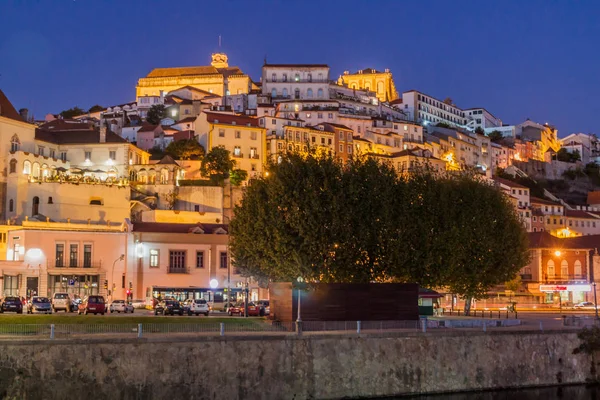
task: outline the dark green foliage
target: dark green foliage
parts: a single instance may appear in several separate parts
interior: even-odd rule
[[[104,111],[106,108],[102,106],[98,105],[94,105],[87,111],[90,113],[92,113],[100,111]]]
[[[497,130],[491,131],[488,135],[491,141],[496,143],[502,140],[503,138],[503,136],[501,132]]]
[[[174,141],[169,144],[166,149],[165,152],[170,155],[177,160],[197,160],[201,159],[204,155],[205,151],[202,145],[200,145],[196,139],[189,139],[185,140]]]
[[[581,168],[577,168],[575,169],[569,169],[563,172],[562,176],[569,179],[574,180],[577,178],[581,178],[586,176],[585,172]]]
[[[576,150],[573,152],[568,152],[566,148],[561,148],[557,153],[555,158],[559,161],[568,162],[573,163],[577,161],[580,161],[581,159],[580,153]]]
[[[72,108],[67,110],[62,111],[60,114],[64,119],[69,119],[79,115],[86,114],[86,111],[76,106]]]
[[[436,125],[436,127],[448,128],[448,129],[452,127],[447,123],[443,122],[438,122]]]
[[[248,178],[248,174],[247,171],[240,169],[233,169],[230,174],[230,181],[232,185],[236,186],[240,186],[242,182],[246,180]]]
[[[202,160],[201,168],[201,172],[204,176],[208,176],[217,185],[223,185],[225,180],[229,177],[229,173],[235,166],[235,161],[231,159],[229,151],[222,146],[218,146],[211,149]]]
[[[166,154],[164,150],[163,150],[159,147],[154,147],[148,150],[151,156],[149,157],[153,160],[159,160],[163,158]]]
[[[485,135],[485,134],[484,130],[480,127],[477,127],[475,130],[475,132],[476,134]]]
[[[540,198],[545,198],[544,189],[548,187],[545,181],[536,181],[528,177],[514,176],[507,173],[501,168],[497,168],[494,174],[494,176],[512,181],[520,184],[529,188],[532,196]]]
[[[162,119],[166,117],[166,109],[164,105],[162,104],[156,104],[158,105],[153,105],[148,111],[146,118],[147,122],[153,125],[158,125]]]
[[[371,158],[353,159],[345,165],[328,156],[290,154],[281,163],[268,165],[269,177],[254,180],[247,190],[231,224],[232,234],[231,249],[235,265],[246,275],[278,281],[295,280],[299,275],[311,282],[415,282],[426,287],[448,286],[452,292],[468,298],[482,298],[490,287],[510,280],[529,260],[526,234],[509,200],[494,187],[480,181],[476,176],[459,174],[437,176],[427,170],[400,177],[391,166]]]

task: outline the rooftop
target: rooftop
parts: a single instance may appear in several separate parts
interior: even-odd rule
[[[148,78],[177,77],[188,76],[213,75],[228,75],[244,74],[238,67],[216,68],[213,66],[192,66],[188,67],[155,68],[145,77]]]
[[[585,219],[591,219],[596,220],[600,219],[600,217],[595,216],[591,214],[588,212],[581,210],[570,210],[566,209],[564,214],[568,217],[572,218]]]
[[[529,189],[529,188],[525,186],[509,180],[507,179],[496,177],[492,179],[493,180],[503,185],[508,186],[514,188],[525,189]]]
[[[228,114],[209,112],[205,112],[207,117],[207,121],[211,123],[216,123],[230,125],[246,126],[259,127],[257,118],[252,118],[244,116]]]
[[[539,204],[555,206],[560,206],[562,207],[563,205],[557,202],[536,197],[531,196],[530,199],[531,204]]]
[[[38,140],[56,144],[90,144],[101,143],[100,138],[100,130],[75,130],[56,132],[43,130],[38,128],[35,132],[35,139]],[[128,143],[127,140],[118,135],[117,134],[107,130],[105,141],[107,143]]]
[[[149,222],[138,222],[133,224],[133,232],[144,232],[167,233],[201,233],[200,230],[204,232],[204,234],[218,234],[221,229],[224,233],[228,233],[228,224],[202,224],[198,223],[194,224],[165,223]]]
[[[15,120],[20,122],[24,122],[20,115],[5,95],[1,89],[0,92],[0,116],[3,117]]]
[[[328,68],[330,67],[326,64],[271,64],[265,63],[262,67],[277,68]]]

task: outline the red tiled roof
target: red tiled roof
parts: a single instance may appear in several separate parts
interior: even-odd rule
[[[525,186],[519,184],[515,182],[511,181],[507,179],[495,177],[494,180],[495,181],[501,184],[511,187],[523,189],[530,189]]]
[[[186,118],[185,118],[176,122],[175,123],[175,124],[188,123],[194,122],[196,119],[196,117],[188,117]]]
[[[153,132],[158,126],[159,125],[155,125],[144,123],[140,129],[139,128],[138,132]]]
[[[585,211],[581,210],[571,210],[565,209],[565,214],[567,217],[583,219],[592,219],[596,220],[600,218],[593,215]]]
[[[590,205],[596,205],[600,204],[600,191],[590,191],[592,192],[588,192],[587,200],[587,204]]]
[[[207,117],[207,121],[211,123],[216,123],[230,125],[248,126],[259,127],[258,123],[258,119],[244,116],[228,114],[217,113],[209,112],[205,112]]]
[[[228,224],[190,224],[168,223],[144,222],[133,223],[133,232],[144,232],[167,233],[192,233],[195,228],[199,228],[203,230],[205,234],[213,234],[219,228],[221,228],[228,232]]]
[[[60,132],[71,131],[94,130],[93,126],[85,122],[73,119],[55,119],[57,120],[50,121],[39,126],[39,130],[40,129],[47,131]]]
[[[563,205],[557,202],[552,201],[535,197],[530,197],[530,200],[531,204],[539,204],[557,206],[563,206]]]
[[[20,115],[6,96],[1,89],[0,91],[0,116],[11,119],[21,122],[24,122]]]
[[[38,140],[56,144],[91,144],[100,143],[100,134],[99,130],[71,131],[56,132],[52,131],[48,131],[40,129],[36,129],[35,134],[35,139]],[[127,143],[127,140],[116,134],[107,130],[105,143]]]

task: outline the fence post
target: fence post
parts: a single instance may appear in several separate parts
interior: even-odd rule
[[[483,331],[486,332],[487,330],[487,325],[485,321],[485,320],[482,321],[483,327]]]
[[[543,323],[541,320],[539,323],[540,331],[543,331]]]
[[[220,336],[224,336],[225,334],[225,326],[223,322],[221,322],[220,325]]]
[[[361,321],[357,321],[357,334],[360,334],[361,332]]]
[[[427,327],[427,319],[426,317],[421,319],[422,328],[422,332],[425,333],[426,333]]]
[[[138,332],[137,336],[138,338],[142,338],[143,332],[142,328],[142,324],[140,322],[138,325]]]
[[[297,319],[296,324],[297,334],[298,336],[302,336],[302,321],[298,321]]]
[[[56,325],[52,324],[50,326],[50,338],[52,341],[55,337],[55,326]]]

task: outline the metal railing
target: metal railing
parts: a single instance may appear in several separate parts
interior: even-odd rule
[[[47,268],[66,268],[64,269],[73,268],[101,268],[102,266],[101,261],[72,260],[66,258],[63,260],[51,260],[47,261]]]

